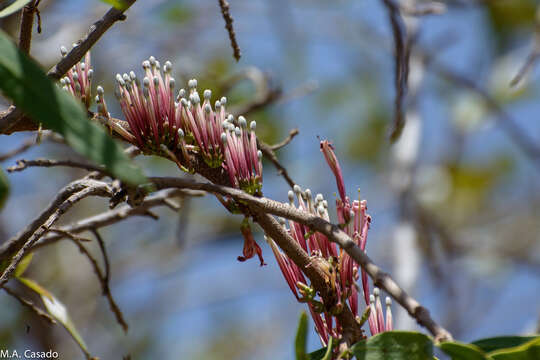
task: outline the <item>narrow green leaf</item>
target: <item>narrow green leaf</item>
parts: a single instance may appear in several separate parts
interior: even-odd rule
[[[105,165],[108,171],[116,177],[132,185],[143,183],[146,180],[141,170],[132,163],[123,152],[121,148],[104,130],[94,123],[87,119],[87,115],[81,104],[51,81],[35,62],[31,60],[12,43],[4,32],[0,31],[0,88],[6,96],[12,99],[14,103],[28,114],[33,119],[42,123],[47,127],[63,135],[67,143],[76,151],[96,162]]]
[[[66,307],[49,291],[34,281],[27,278],[19,277],[16,279],[39,295],[48,313],[56,320],[61,323],[79,346],[86,356],[86,358],[90,358],[90,354],[84,341],[77,330],[70,317]]]
[[[433,343],[429,337],[421,333],[416,332],[394,331],[390,331],[381,333],[359,342],[351,347],[351,352],[355,355],[357,359],[370,360],[424,360],[433,358]]]
[[[322,348],[308,354],[308,359],[311,360],[321,360],[326,356],[327,350],[327,346],[326,348]]]
[[[333,337],[330,337],[326,350],[326,352],[321,360],[332,360],[332,356],[333,352],[332,352],[334,344],[334,340]]]
[[[38,294],[42,297],[46,297],[50,299],[54,298],[53,297],[51,293],[40,285],[34,281],[28,278],[21,277],[17,277],[17,280]]]
[[[51,316],[61,323],[86,355],[89,355],[87,347],[84,341],[78,332],[70,317],[66,307],[57,299],[53,296],[49,298],[49,297],[41,295],[41,298],[47,310]]]
[[[122,11],[127,9],[129,6],[130,5],[128,1],[124,0],[101,0],[102,2],[107,3],[111,5],[117,9]]]
[[[494,351],[500,349],[513,347],[518,346],[536,338],[535,336],[503,336],[499,337],[480,339],[470,343],[477,346],[485,352],[489,352]]]
[[[302,312],[300,316],[299,321],[297,332],[295,340],[295,348],[296,360],[309,360],[308,356],[306,352],[307,337],[308,323],[308,319],[306,313]]]
[[[490,353],[489,354],[493,360],[536,360],[540,359],[540,337],[536,337],[529,341],[518,346],[513,347],[504,349],[500,349]]]
[[[34,252],[31,252],[31,253],[25,256],[17,266],[14,273],[14,277],[20,277],[24,273],[31,262],[32,258],[33,258]]]
[[[9,194],[9,184],[7,178],[4,173],[2,169],[0,167],[0,208],[1,210]]]
[[[4,8],[5,9],[0,10],[0,18],[2,18],[10,15],[14,13],[23,8],[26,4],[30,2],[30,0],[16,0],[11,4]]]
[[[480,348],[472,344],[469,344],[457,342],[445,342],[438,344],[438,347],[447,354],[450,355],[453,360],[481,360],[490,359]]]

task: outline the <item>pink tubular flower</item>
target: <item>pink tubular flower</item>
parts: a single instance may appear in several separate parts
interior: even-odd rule
[[[84,59],[84,62],[79,62],[68,71],[66,76],[60,79],[60,83],[64,90],[65,90],[80,100],[88,110],[91,102],[91,80],[93,75],[93,71],[91,68],[91,63],[90,52],[87,52]],[[66,56],[68,50],[62,45],[61,50],[62,56]],[[75,43],[73,46],[77,46]]]
[[[386,325],[384,319],[378,289],[374,289],[374,295],[370,295],[367,275],[343,249],[337,249],[335,244],[329,241],[327,237],[320,233],[311,231],[303,225],[289,219],[287,228],[285,220],[281,220],[282,225],[286,228],[291,237],[311,256],[311,261],[326,273],[328,281],[338,300],[332,309],[328,308],[312,287],[307,284],[306,279],[300,268],[282,252],[277,247],[271,238],[266,238],[289,287],[298,301],[307,303],[323,346],[327,344],[330,337],[340,338],[342,329],[335,314],[339,312],[346,303],[358,321],[360,321],[358,302],[359,298],[357,281],[362,277],[362,289],[365,306],[371,310],[367,319],[372,335],[392,329],[392,317],[390,307],[391,300],[387,297]],[[340,194],[340,198],[336,199],[336,205],[338,221],[343,230],[354,240],[361,249],[365,251],[371,218],[367,213],[367,204],[365,200],[355,200],[351,202],[346,195],[341,169],[331,146],[328,141],[321,141],[321,149],[335,177]],[[328,204],[321,194],[317,194],[314,199],[309,188],[303,192],[299,186],[295,184],[294,191],[289,191],[288,197],[291,206],[329,221]]]
[[[115,93],[127,122],[126,128],[117,124],[111,125],[117,133],[147,153],[165,156],[172,159],[184,170],[196,171],[196,164],[199,159],[209,168],[223,168],[229,177],[230,185],[242,189],[250,194],[261,195],[262,183],[262,154],[257,148],[257,139],[255,133],[256,124],[252,121],[248,129],[246,119],[240,115],[237,120],[225,110],[227,99],[223,97],[211,105],[212,91],[204,90],[202,102],[197,89],[197,80],[191,79],[188,83],[188,91],[180,89],[176,97],[174,93],[175,81],[172,75],[172,64],[168,61],[162,66],[153,56],[142,63],[145,75],[141,84],[133,70],[128,74],[116,74],[117,88]],[[106,119],[111,119],[103,96],[103,90],[98,88],[98,113]]]

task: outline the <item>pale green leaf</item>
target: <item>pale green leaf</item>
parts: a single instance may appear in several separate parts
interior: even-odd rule
[[[17,266],[14,273],[14,277],[18,277],[22,276],[30,264],[34,254],[34,252],[31,252],[31,253],[25,256]]]
[[[307,335],[308,323],[308,319],[306,313],[302,312],[300,316],[299,321],[297,332],[295,340],[295,348],[296,360],[307,360],[308,356],[306,352]]]
[[[4,8],[5,9],[0,10],[0,18],[2,18],[10,15],[14,13],[23,8],[26,4],[30,2],[30,0],[16,0],[11,4]]]

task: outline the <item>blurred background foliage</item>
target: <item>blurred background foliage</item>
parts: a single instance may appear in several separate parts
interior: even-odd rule
[[[282,91],[278,100],[248,114],[248,120],[256,120],[259,138],[271,144],[283,139],[293,127],[301,133],[277,154],[296,182],[332,199],[336,185],[318,149],[319,138],[332,140],[342,163],[349,194],[359,187],[374,219],[367,248],[370,256],[386,270],[406,280],[407,288],[460,340],[469,341],[482,337],[535,332],[540,313],[540,205],[539,158],[531,159],[510,139],[495,110],[480,94],[441,74],[441,67],[470,79],[492,97],[535,144],[540,144],[539,70],[530,71],[518,87],[508,85],[534,46],[538,2],[533,0],[448,0],[445,14],[421,18],[417,46],[431,59],[423,63],[423,79],[413,102],[420,120],[418,153],[408,174],[410,184],[404,193],[395,183],[398,154],[407,144],[390,145],[387,136],[394,108],[392,37],[381,1],[229,0],[242,57],[236,64],[216,1],[159,0],[138,2],[127,12],[127,21],[115,25],[92,50],[95,83],[104,86],[112,115],[121,116],[113,95],[114,74],[133,70],[142,74],[141,61],[151,56],[172,61],[178,84],[196,76],[200,88],[211,88],[215,96],[227,95],[230,106],[243,107],[257,95],[257,85],[242,75],[250,69],[267,78],[270,89]],[[38,251],[26,274],[50,290],[67,306],[91,353],[105,359],[131,354],[133,359],[291,359],[297,315],[304,306],[295,303],[266,244],[258,233],[268,267],[259,268],[257,261],[236,262],[242,248],[238,216],[227,215],[213,198],[186,199],[179,213],[158,209],[159,221],[137,217],[102,230],[112,262],[112,290],[131,327],[126,336],[116,324],[89,265],[71,242],[61,242]],[[108,8],[101,1],[43,0],[40,5],[43,34],[35,34],[31,54],[47,69],[60,59],[59,46],[74,43]],[[31,169],[9,175],[11,194],[0,218],[0,240],[6,240],[28,223],[50,200],[61,186],[84,173],[58,169]],[[0,296],[0,348],[56,349],[65,358],[80,358],[79,348],[59,326],[51,327],[8,296]],[[265,163],[264,195],[285,202],[288,186],[269,163]],[[86,199],[63,218],[63,224],[106,210],[107,204],[103,200]],[[77,158],[65,146],[45,142],[20,157]],[[150,157],[137,159],[149,175],[179,175],[176,166],[164,160]],[[33,135],[22,133],[0,137],[0,154],[9,151]],[[19,14],[0,20],[1,28],[16,37],[19,18]],[[396,307],[398,329],[417,329]],[[404,220],[413,225],[412,242],[401,241]],[[405,244],[418,260],[404,258],[399,246]],[[310,350],[320,347],[314,332],[310,333]],[[12,165],[15,158],[2,163],[3,168]]]

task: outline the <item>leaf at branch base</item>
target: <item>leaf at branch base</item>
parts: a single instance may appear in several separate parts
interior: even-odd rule
[[[463,343],[452,341],[454,342],[443,342],[437,345],[439,348],[448,355],[454,360],[482,360],[489,359],[483,351],[478,347],[474,345],[470,344]]]
[[[16,0],[11,4],[4,8],[5,9],[0,10],[0,18],[6,17],[14,13],[23,8],[26,4],[30,2],[30,0]]]
[[[433,359],[433,344],[430,338],[424,334],[416,332],[396,331],[389,331],[381,333],[359,342],[351,347],[351,351],[357,359],[374,360],[417,360]]]
[[[53,294],[31,279],[19,277],[18,280],[39,295],[48,313],[56,320],[61,323],[79,346],[88,359],[90,355],[84,341],[78,332],[70,317],[66,307],[57,299],[55,298]]]
[[[306,313],[302,312],[299,319],[298,327],[296,336],[295,341],[295,348],[296,360],[308,360],[309,358],[306,352],[307,337],[308,323],[308,319]]]
[[[535,360],[540,359],[540,337],[536,337],[529,341],[518,346],[502,349],[497,350],[489,353],[490,357],[494,360]]]
[[[523,344],[536,338],[535,336],[501,336],[499,337],[495,337],[476,340],[471,343],[481,349],[485,352],[489,352],[501,349],[519,346]]]
[[[88,120],[86,112],[78,101],[60,88],[50,80],[36,63],[31,60],[16,47],[4,32],[0,31],[0,88],[5,96],[11,99],[19,107],[33,119],[42,123],[47,127],[63,135],[67,143],[76,151],[96,162],[104,165],[111,174],[127,183],[134,185],[144,183],[146,179],[141,170],[132,163],[123,152],[120,146],[97,125]]]
[[[48,297],[46,298],[53,299],[53,295],[47,290],[33,280],[23,277],[17,277],[17,280],[42,297]]]
[[[34,254],[34,252],[31,252],[31,253],[25,256],[20,262],[17,266],[14,272],[14,277],[16,278],[21,277],[26,270],[30,264]]]
[[[4,173],[2,169],[0,169],[0,208],[1,210],[9,194],[9,184],[7,178]]]

